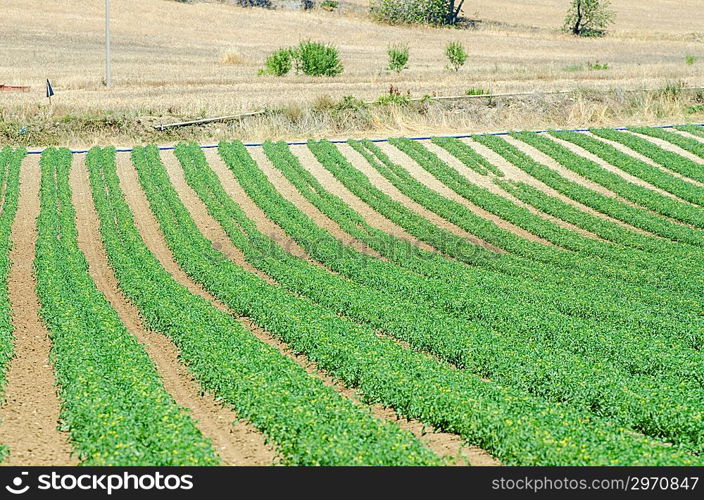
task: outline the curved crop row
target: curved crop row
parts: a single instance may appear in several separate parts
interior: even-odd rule
[[[295,350],[306,354],[323,369],[348,385],[357,387],[369,398],[395,408],[400,414],[461,435],[471,443],[480,445],[507,463],[575,464],[580,463],[695,463],[698,459],[675,447],[665,445],[559,406],[546,405],[528,396],[470,375],[400,346],[391,340],[379,337],[373,329],[344,320],[331,311],[279,288],[227,260],[198,230],[168,181],[156,150],[134,152],[141,183],[175,258],[184,270],[237,313],[247,315],[257,324],[278,336]]]
[[[487,175],[491,173],[503,178],[504,173],[489,161],[462,142],[452,138],[436,138],[430,139],[433,143],[443,148],[461,161],[465,165],[469,168],[483,175]]]
[[[402,296],[357,285],[289,254],[256,230],[239,206],[225,194],[216,176],[207,167],[203,153],[198,148],[179,145],[176,149],[188,182],[204,202],[209,212],[221,225],[250,262],[286,288],[306,296],[349,317],[409,342],[415,347],[429,351],[474,373],[555,401],[562,401],[584,410],[608,416],[621,424],[651,429],[677,443],[685,442],[694,443],[698,438],[698,428],[684,430],[695,420],[700,404],[696,382],[684,392],[676,387],[683,382],[679,376],[671,380],[665,372],[652,379],[643,375],[630,376],[617,364],[612,364],[598,337],[585,330],[581,332],[589,346],[584,345],[574,353],[575,340],[580,334],[567,327],[552,331],[549,339],[535,336],[534,331],[522,330],[520,336],[513,332],[515,325],[504,324],[505,331],[491,332],[472,323],[451,318],[425,306],[415,306]],[[323,241],[324,236],[310,228],[310,222],[296,217],[297,209],[277,193],[265,177],[255,174],[246,152],[235,146],[233,151],[221,145],[223,156],[245,190],[264,211],[289,232],[298,241]],[[671,413],[669,402],[673,397],[682,402],[681,417]],[[651,414],[662,415],[662,421],[655,423]],[[539,365],[541,370],[525,370]],[[643,345],[632,353],[642,352]]]
[[[660,128],[648,127],[631,127],[629,130],[636,133],[664,140],[679,147],[684,150],[689,152],[704,159],[704,144],[703,142],[672,131]],[[699,164],[699,171],[695,173],[699,177],[704,178],[704,165]]]
[[[92,191],[101,222],[101,230],[110,262],[115,270],[121,289],[139,308],[150,327],[170,337],[179,348],[181,357],[204,388],[233,406],[238,413],[267,435],[277,446],[287,463],[305,465],[419,465],[440,462],[410,434],[389,423],[381,421],[338,394],[319,379],[309,376],[304,369],[255,337],[231,316],[217,309],[206,300],[191,293],[171,277],[146,247],[135,226],[133,218],[119,185],[114,159],[114,151],[93,149],[89,158]],[[151,154],[158,154],[155,150],[137,148],[132,155],[142,177],[150,168]],[[185,258],[200,258],[197,251]],[[170,242],[173,235],[167,231],[166,236]],[[159,205],[152,197],[152,207]]]
[[[699,164],[674,152],[666,150],[648,140],[628,132],[609,129],[591,129],[591,133],[599,137],[620,143],[645,156],[667,169],[687,177],[704,183],[704,165]],[[648,177],[659,182],[663,186],[667,185],[679,192],[689,192],[689,198],[684,198],[702,205],[702,189],[690,183],[685,183],[680,179],[666,172],[662,172],[657,169],[644,169],[645,162],[631,158],[640,164],[641,170],[646,172]],[[666,189],[674,194],[680,195],[676,192]]]
[[[474,184],[441,160],[419,142],[406,139],[392,139],[391,143],[412,158],[415,162],[456,193],[476,205],[560,247],[579,253],[579,255],[567,254],[545,246],[521,248],[526,256],[538,261],[543,260],[571,269],[581,268],[591,273],[639,283],[646,283],[667,289],[680,286],[690,291],[692,283],[682,279],[682,269],[677,269],[679,263],[675,261],[666,262],[669,268],[662,269],[662,261],[654,262],[652,256],[584,237],[573,231],[562,227],[506,199]],[[383,163],[373,162],[380,172],[391,172],[400,177],[410,176],[396,165],[374,144],[367,141],[360,143],[351,143],[356,148],[365,147]],[[448,214],[448,218],[462,227],[462,215],[468,210],[448,200],[444,203],[440,200],[436,214],[441,210]],[[414,183],[406,182],[404,191],[408,196],[414,193]],[[429,209],[431,200],[418,196],[417,200]],[[586,259],[587,255],[597,260]],[[487,233],[479,233],[480,238]]]
[[[704,248],[704,234],[700,230],[675,223],[663,216],[651,213],[638,207],[634,207],[619,200],[598,193],[576,182],[568,180],[557,172],[536,161],[502,138],[494,136],[474,136],[473,139],[501,155],[513,164],[533,177],[566,196],[611,217],[652,233],[676,241]],[[595,163],[576,154],[561,144],[539,134],[529,132],[513,133],[512,136],[535,148],[549,156],[562,166],[577,173],[603,169]],[[652,202],[646,202],[649,206],[654,206]]]
[[[581,147],[619,169],[696,205],[704,205],[704,189],[687,182],[622,152],[611,145],[585,133],[565,131],[552,131],[552,135],[560,139],[568,141]],[[586,161],[580,165],[575,165],[570,169],[628,199],[654,211],[700,228],[704,228],[704,210],[699,206],[693,206],[659,193],[652,189],[634,184],[618,174],[609,171],[598,165],[592,169]]]
[[[545,286],[552,285],[557,291],[559,304],[567,303],[570,307],[592,311],[598,308],[600,317],[615,315],[623,315],[623,311],[631,309],[639,314],[639,320],[656,323],[672,320],[682,325],[676,331],[691,330],[693,339],[701,339],[702,329],[691,325],[704,323],[704,318],[698,316],[700,305],[698,298],[686,295],[672,294],[635,283],[631,284],[605,278],[582,271],[574,272],[509,254],[501,255],[481,249],[470,255],[469,250],[477,247],[432,224],[424,218],[397,202],[374,186],[364,174],[354,168],[332,143],[322,141],[309,143],[309,147],[320,163],[349,189],[376,210],[422,240],[442,245],[446,252],[462,261],[445,265],[454,267],[461,275],[466,269],[463,262],[487,267],[517,278],[528,278]],[[459,240],[456,247],[447,243]],[[654,327],[653,331],[663,331],[658,327]],[[423,193],[430,194],[429,190],[423,189]],[[653,308],[657,308],[657,314],[653,314]]]
[[[192,421],[177,405],[165,389],[146,351],[122,324],[116,312],[96,287],[88,272],[88,265],[78,246],[74,212],[68,178],[71,165],[71,154],[66,150],[47,149],[41,157],[41,210],[37,222],[38,235],[35,268],[41,315],[51,333],[52,355],[61,401],[61,417],[70,432],[71,441],[83,465],[212,465],[218,462],[209,440],[205,439]]]

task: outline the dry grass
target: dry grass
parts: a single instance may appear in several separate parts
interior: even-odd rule
[[[0,105],[4,118],[22,126],[44,117],[43,127],[66,115],[106,121],[105,109],[113,111],[114,127],[95,127],[95,137],[79,129],[64,138],[92,142],[109,138],[130,139],[130,125],[135,132],[148,123],[269,108],[297,108],[305,116],[315,99],[325,95],[336,101],[346,94],[373,100],[392,84],[411,94],[462,94],[469,87],[489,88],[495,92],[545,90],[588,87],[604,89],[658,87],[671,79],[699,86],[704,78],[704,63],[684,64],[687,54],[704,59],[704,44],[693,35],[702,11],[698,0],[613,1],[620,14],[612,35],[603,39],[576,39],[559,32],[564,2],[557,0],[523,2],[504,0],[471,4],[482,18],[492,21],[476,31],[384,26],[359,17],[323,12],[268,11],[208,3],[183,4],[166,0],[141,0],[138,7],[126,0],[113,0],[113,89],[102,88],[103,2],[84,0],[3,0],[0,30],[0,83],[33,85],[30,93],[2,93]],[[255,76],[267,55],[273,50],[310,37],[339,46],[346,72],[339,78],[313,78],[293,74],[283,78]],[[443,108],[437,117],[375,115],[368,131],[415,129],[487,123],[484,113],[460,117],[461,111]],[[387,46],[393,43],[408,43],[411,53],[410,68],[399,75],[384,71]],[[444,70],[443,49],[449,40],[460,40],[468,49],[471,57],[459,73]],[[491,119],[491,124],[513,128],[540,117],[533,113],[523,116],[513,109],[510,117]],[[575,105],[568,108],[570,120],[596,120],[605,113]],[[48,76],[56,89],[53,109],[47,109],[43,83]],[[586,62],[597,60],[610,66],[606,71],[588,71]],[[294,133],[296,127],[274,127],[269,133]],[[246,138],[266,137],[266,131],[255,128]],[[229,133],[231,126],[217,125],[210,133]],[[636,121],[647,120],[650,115],[646,108]],[[321,125],[310,129],[313,134],[326,129]],[[676,109],[671,120],[683,113]]]

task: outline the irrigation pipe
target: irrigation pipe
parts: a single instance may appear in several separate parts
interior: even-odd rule
[[[427,140],[434,138],[453,138],[458,139],[484,135],[499,136],[506,136],[513,132],[504,131],[498,132],[450,135],[426,136],[410,137],[406,139],[418,141]],[[590,128],[579,128],[577,129],[565,129],[537,130],[527,131],[537,134],[546,133],[553,131],[589,132]],[[704,123],[689,123],[691,124],[669,125],[660,125],[650,126],[650,128],[668,129],[672,129],[679,126],[699,126],[704,127]],[[285,143],[290,146],[306,145],[308,141],[291,141]],[[334,144],[347,144],[351,139],[337,139],[328,141]],[[73,154],[86,154],[91,149],[78,149],[69,151]],[[157,146],[158,150],[163,151],[175,150],[175,146]],[[208,145],[198,145],[202,149],[214,149],[218,147],[218,143]],[[377,143],[389,142],[389,138],[377,138],[368,140]],[[26,154],[42,154],[46,148],[35,150],[28,150]],[[134,148],[115,148],[118,153],[132,152]],[[260,147],[264,144],[260,142],[258,143],[243,143],[247,147]],[[629,127],[611,127],[610,130],[625,131],[629,130]]]

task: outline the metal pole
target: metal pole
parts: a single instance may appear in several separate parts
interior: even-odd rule
[[[104,83],[106,87],[111,87],[112,83],[111,75],[110,58],[110,0],[105,0],[105,78]]]

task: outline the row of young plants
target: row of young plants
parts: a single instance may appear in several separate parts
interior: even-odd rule
[[[704,142],[683,134],[678,133],[672,130],[668,130],[654,127],[630,127],[629,131],[639,134],[663,140],[680,148],[704,159]]]
[[[171,185],[158,156],[158,152],[153,148],[145,165],[136,160],[142,186],[176,260],[185,271],[238,314],[247,315],[259,326],[278,336],[295,351],[304,353],[321,368],[350,386],[358,387],[367,398],[394,408],[401,414],[461,435],[470,442],[482,446],[507,463],[592,463],[660,461],[695,463],[698,459],[678,449],[622,430],[613,424],[594,419],[559,405],[547,405],[525,394],[483,380],[416,352],[408,350],[389,339],[378,336],[374,329],[340,318],[335,312],[273,285],[229,261],[200,233]]]
[[[699,205],[704,203],[704,190],[664,172],[653,166],[632,157],[588,134],[568,131],[549,132],[557,138],[570,142],[579,146],[619,169],[692,203]],[[582,163],[581,165],[573,164],[569,168],[579,174],[636,203],[659,213],[699,228],[704,228],[704,211],[698,206],[694,206],[669,197],[649,188],[632,183],[620,175],[609,171],[599,165],[594,168],[583,167],[589,163]]]
[[[191,293],[169,275],[148,249],[137,230],[117,177],[113,149],[93,149],[88,160],[94,201],[100,217],[102,234],[109,260],[117,276],[121,290],[139,309],[149,327],[168,336],[179,349],[181,358],[195,376],[202,388],[233,407],[239,415],[264,433],[275,444],[285,463],[303,465],[427,465],[441,462],[409,433],[388,422],[377,419],[366,409],[359,407],[316,378],[308,375],[304,368],[257,338],[233,317],[215,307],[208,301]],[[135,148],[133,160],[143,179],[154,167],[155,149]],[[168,208],[151,196],[152,208],[160,207],[168,213]],[[173,246],[174,234],[166,232],[167,240]],[[219,264],[217,259],[209,264],[216,270]]]
[[[498,153],[511,163],[533,177],[564,195],[599,212],[661,237],[699,247],[704,247],[704,234],[698,229],[676,223],[664,216],[630,205],[612,197],[606,196],[576,182],[567,179],[554,170],[536,161],[502,138],[497,136],[479,135],[472,138],[478,142]],[[552,158],[561,166],[579,173],[583,173],[588,179],[591,172],[604,169],[592,161],[576,154],[566,147],[540,134],[528,132],[512,133],[513,137],[524,142]],[[612,191],[618,187],[610,188],[607,181],[605,186]],[[652,202],[645,201],[645,205],[654,206]]]
[[[477,206],[517,226],[558,246],[579,253],[571,254],[543,245],[520,245],[524,240],[519,238],[519,249],[528,257],[537,261],[546,261],[570,269],[581,268],[588,272],[639,283],[646,283],[668,289],[683,286],[685,292],[690,290],[691,283],[681,280],[682,272],[690,273],[689,268],[683,269],[677,261],[665,261],[666,267],[650,255],[588,238],[533,213],[529,210],[474,184],[456,170],[452,168],[419,142],[406,139],[391,139],[391,143],[410,157],[420,166],[453,191]],[[405,169],[395,164],[372,142],[352,142],[353,147],[364,154],[363,147],[375,156],[377,160],[366,155],[372,165],[390,181],[394,174],[398,179],[395,184],[405,193],[440,215],[466,229],[464,223],[470,210],[458,203],[436,195],[423,196],[423,188]],[[516,245],[502,247],[511,251]],[[498,245],[501,240],[488,240]],[[480,237],[485,237],[486,233],[482,232]]]
[[[72,161],[72,154],[67,149],[46,149],[41,158],[40,212],[37,222],[37,239],[35,264],[36,288],[41,307],[40,314],[50,331],[52,344],[51,359],[54,367],[61,404],[61,424],[68,430],[73,447],[83,465],[141,465],[214,465],[217,460],[210,441],[202,436],[192,419],[183,412],[164,388],[151,360],[142,346],[125,328],[116,312],[95,285],[88,271],[88,264],[78,246],[75,216],[68,179]]]
[[[480,155],[470,148],[463,147],[465,144],[453,138],[444,138],[436,137],[431,139],[432,142],[446,150],[461,161],[465,165],[481,175],[488,175],[492,173],[500,177],[504,177],[504,173],[484,157]]]
[[[669,329],[660,322],[672,320],[677,325],[676,332],[687,331],[687,342],[693,341],[697,346],[702,336],[701,327],[691,325],[703,323],[704,319],[691,311],[699,311],[700,304],[696,297],[681,296],[649,287],[609,280],[581,271],[574,272],[508,254],[499,254],[484,250],[436,226],[373,186],[367,177],[353,167],[334,145],[326,141],[314,142],[310,140],[308,145],[320,163],[351,191],[377,211],[405,229],[411,234],[458,260],[449,265],[454,267],[454,272],[446,272],[445,276],[460,276],[467,272],[464,263],[482,266],[505,273],[515,278],[529,279],[542,288],[551,287],[556,293],[549,301],[575,311],[579,311],[587,317],[627,317],[628,322],[636,317],[640,324],[649,323],[653,331],[665,332]],[[433,260],[432,267],[438,263]]]
[[[13,333],[14,329],[11,314],[11,307],[8,292],[8,281],[10,269],[11,232],[17,209],[19,194],[19,175],[22,161],[26,153],[24,149],[14,149],[7,147],[0,149],[0,394],[3,393],[6,381],[6,371],[13,354]],[[8,451],[6,446],[0,444],[0,462],[4,458]]]
[[[590,214],[543,192],[525,183],[498,178],[494,178],[494,182],[505,191],[524,202],[545,213],[593,233],[607,241],[630,248],[646,251],[650,254],[649,258],[654,258],[661,262],[663,255],[669,256],[675,254],[680,259],[701,259],[701,252],[693,248],[638,233],[610,220]],[[470,145],[455,138],[443,139],[448,144],[452,144],[452,149],[445,148],[467,166],[467,159],[476,156],[483,159]],[[554,176],[547,177],[555,179],[555,185],[560,187],[569,192],[570,185],[568,180],[564,180],[564,184],[559,183],[559,175],[555,172]],[[663,263],[667,266],[671,266],[672,262],[668,259]],[[527,165],[522,161],[518,161],[518,165]],[[588,190],[580,193],[587,194]],[[461,181],[466,181],[462,176]]]
[[[683,131],[699,137],[704,137],[704,126],[698,125],[682,125],[674,127],[678,130]]]
[[[698,428],[683,430],[695,420],[699,406],[696,383],[677,396],[682,377],[670,378],[666,372],[655,378],[627,373],[613,361],[590,329],[551,328],[548,323],[544,336],[536,337],[534,328],[524,329],[508,322],[492,325],[497,332],[470,322],[454,319],[422,304],[414,304],[402,295],[359,285],[286,253],[275,243],[257,231],[241,209],[223,190],[217,178],[207,166],[202,152],[198,147],[180,145],[176,150],[189,183],[202,199],[211,215],[217,220],[251,263],[274,279],[282,286],[333,309],[338,313],[410,343],[413,347],[431,352],[471,372],[556,402],[560,401],[609,418],[621,425],[634,427],[634,421],[642,428],[678,443],[687,443],[696,448],[691,439],[696,438]],[[290,203],[281,196],[263,175],[252,166],[252,160],[241,145],[221,146],[223,156],[243,188],[259,207],[299,242],[330,241],[327,247],[333,251],[334,243]],[[653,413],[663,415],[669,413],[671,397],[683,401],[691,399],[691,404],[683,403],[681,416],[671,415],[656,424],[649,416],[654,408],[662,409]],[[590,345],[574,352],[575,339],[582,336]],[[332,251],[324,259],[326,263],[342,253]],[[363,262],[356,262],[362,273],[367,269]],[[266,256],[259,253],[262,248],[268,249]],[[347,261],[346,268],[356,263]],[[666,395],[664,402],[657,400]]]
[[[672,266],[674,262],[679,267],[688,266],[690,272],[704,256],[704,252],[700,249],[678,244],[672,241],[636,232],[616,222],[589,213],[546,193],[539,189],[524,182],[496,179],[495,183],[505,191],[521,201],[533,207],[542,212],[590,232],[607,241],[649,253],[652,259],[666,267]]]
[[[660,165],[683,176],[704,183],[704,169],[702,165],[674,152],[666,150],[646,139],[627,132],[610,129],[592,129],[591,133],[599,137],[619,143],[645,156]],[[663,185],[670,184],[676,189],[690,191],[690,200],[702,206],[702,189],[696,186],[666,172],[656,169],[647,171],[651,178],[660,179]],[[672,192],[684,199],[688,199],[675,192],[668,190],[668,192]],[[632,158],[640,164],[645,164],[645,162]]]
[[[508,330],[521,327],[550,333],[550,328],[560,329],[564,323],[578,321],[592,331],[599,332],[606,326],[610,332],[601,339],[608,344],[619,339],[610,349],[615,349],[620,363],[637,373],[653,373],[657,366],[671,370],[673,366],[690,366],[683,373],[693,373],[691,368],[699,365],[700,361],[649,364],[666,353],[674,353],[675,357],[680,356],[683,348],[699,350],[702,340],[701,327],[698,323],[665,321],[648,309],[640,310],[632,306],[614,307],[611,299],[604,304],[596,303],[593,296],[581,296],[569,287],[539,283],[489,271],[480,267],[469,267],[431,252],[407,248],[408,243],[370,227],[363,218],[341,200],[327,191],[300,163],[284,143],[264,143],[264,149],[270,160],[307,200],[351,235],[368,245],[391,262],[384,262],[347,248],[329,257],[319,244],[309,245],[303,238],[298,241],[310,254],[330,268],[355,280],[387,291],[394,291],[417,302],[430,304],[451,314],[469,318],[491,328],[497,325],[508,325]],[[239,162],[245,164],[246,172],[257,173],[255,185],[265,185],[266,179],[248,155],[239,154]],[[363,272],[340,256],[349,255],[364,263]],[[307,219],[308,226],[316,227],[299,209],[296,225]],[[323,231],[313,242],[335,240]],[[630,353],[624,351],[630,344],[628,339],[636,339],[636,350]],[[633,353],[644,349],[649,353],[645,362]],[[648,338],[652,350],[642,345],[642,338]],[[280,225],[289,226],[283,221],[278,221]]]

